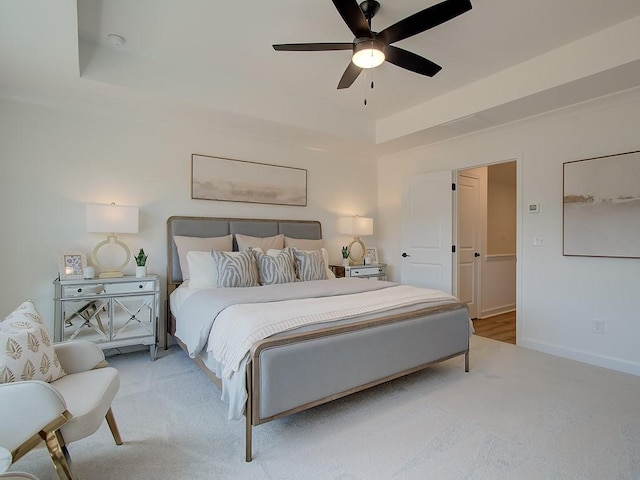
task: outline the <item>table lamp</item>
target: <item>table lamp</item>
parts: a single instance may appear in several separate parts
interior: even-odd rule
[[[338,229],[340,233],[354,236],[353,241],[347,246],[348,255],[354,264],[362,264],[366,251],[366,244],[359,238],[362,236],[373,235],[373,218],[355,216],[340,218],[338,224]],[[352,248],[354,244],[359,244],[361,247],[361,251],[358,255]]]
[[[123,276],[122,271],[130,261],[131,253],[126,244],[117,239],[117,233],[138,233],[138,219],[139,211],[138,207],[126,206],[119,206],[114,203],[110,205],[96,204],[88,204],[86,208],[86,215],[87,231],[97,233],[107,233],[107,239],[97,244],[93,250],[91,255],[92,261],[101,271],[98,278],[117,278]],[[124,250],[126,259],[122,264],[114,267],[105,266],[99,261],[98,254],[100,249],[111,244],[116,245]]]

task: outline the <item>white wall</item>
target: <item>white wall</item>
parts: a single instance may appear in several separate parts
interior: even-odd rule
[[[336,151],[320,152],[297,147],[285,139],[262,137],[217,129],[176,117],[172,112],[142,121],[138,111],[134,121],[124,112],[120,114],[45,106],[0,98],[0,202],[2,214],[0,261],[3,277],[0,293],[0,319],[25,299],[30,297],[52,326],[53,319],[53,281],[57,274],[57,252],[79,250],[89,255],[94,245],[105,238],[85,232],[85,203],[112,203],[140,206],[140,232],[136,235],[119,235],[135,253],[142,246],[148,254],[148,271],[164,277],[166,270],[166,219],[173,215],[306,219],[321,220],[331,261],[340,262],[340,245],[345,245],[350,239],[336,233],[337,216],[357,214],[376,217],[376,172],[369,159],[354,158]],[[190,162],[192,153],[197,153],[308,169],[308,207],[295,207],[195,200],[190,199]],[[133,260],[125,273],[134,273]]]
[[[637,347],[637,340],[640,336],[640,315],[637,304],[640,273],[640,259],[563,257],[562,249],[562,164],[567,161],[640,149],[640,140],[637,127],[640,123],[640,88],[613,96],[532,118],[521,122],[383,158],[378,161],[379,198],[378,203],[378,245],[390,267],[391,279],[400,279],[402,180],[411,175],[492,163],[514,159],[518,160],[520,203],[518,207],[520,218],[518,236],[518,344],[524,346],[640,375],[640,351]],[[592,333],[593,318],[605,319],[605,335]],[[526,213],[524,206],[529,203],[541,203],[541,212],[536,214]],[[533,235],[546,235],[548,245],[533,247]]]

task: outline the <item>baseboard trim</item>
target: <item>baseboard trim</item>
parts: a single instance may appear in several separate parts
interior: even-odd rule
[[[516,303],[512,304],[496,307],[482,311],[480,317],[482,319],[488,318],[499,315],[512,312],[516,310]]]
[[[613,357],[592,354],[587,352],[535,341],[524,338],[520,338],[517,344],[518,346],[569,359],[592,365],[633,375],[640,376],[640,364]]]

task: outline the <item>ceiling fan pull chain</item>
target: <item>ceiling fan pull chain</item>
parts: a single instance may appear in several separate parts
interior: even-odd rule
[[[364,86],[365,84],[364,102],[365,107],[367,104],[367,97],[366,99],[367,91],[366,87],[367,83],[368,72],[365,68],[364,72],[365,78]]]

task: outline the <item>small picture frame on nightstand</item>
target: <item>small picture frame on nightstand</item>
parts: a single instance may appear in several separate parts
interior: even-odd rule
[[[83,279],[83,270],[87,267],[85,254],[81,252],[66,252],[59,255],[59,275],[61,280],[70,280]]]
[[[377,251],[377,248],[373,247],[367,247],[365,251],[365,264],[377,264],[379,263]]]

